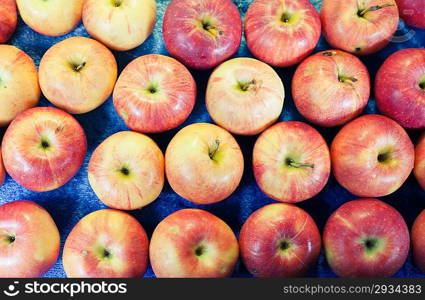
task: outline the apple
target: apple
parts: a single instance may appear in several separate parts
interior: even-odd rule
[[[245,19],[245,35],[248,47],[252,54],[260,60],[276,67],[288,67],[298,63],[310,53],[311,53],[316,46],[319,40],[321,32],[321,24],[319,14],[309,0],[255,0],[249,7]]]
[[[77,114],[81,114],[89,112],[95,109],[105,102],[112,92],[117,76],[117,64],[115,58],[108,48],[95,40],[83,37],[71,37],[54,45],[45,53],[40,62],[39,71],[39,78],[41,89],[46,98],[55,105],[70,113]]]
[[[1,146],[0,149],[0,188],[1,186],[4,182],[6,177],[6,174],[4,166],[2,157],[1,152]]]
[[[82,11],[84,0],[57,0],[53,1],[39,0],[16,0],[19,12],[24,22],[33,30],[43,35],[50,36],[59,36],[67,34],[75,28],[81,20],[82,16]]]
[[[410,241],[408,228],[403,218],[395,208],[377,199],[359,199],[342,204],[329,218],[326,223],[323,234],[323,242],[327,261],[333,271],[340,277],[389,277],[395,274],[403,265],[408,255]]]
[[[234,234],[229,226],[219,218],[208,212],[198,209],[183,209],[173,213],[160,222],[155,229],[152,235],[149,251],[151,264],[155,275],[159,278],[185,278],[189,277],[202,278],[218,278],[227,277],[232,274],[239,255],[239,250],[238,243]]]
[[[425,273],[425,211],[424,209],[416,219],[413,225],[411,233],[413,254],[416,265],[420,268],[423,273]]]
[[[276,121],[282,112],[285,94],[284,87],[282,81],[276,72],[268,65],[258,60],[250,58],[234,58],[223,63],[213,71],[209,79],[206,94],[206,105],[208,111],[215,123],[235,134],[244,135],[254,135],[260,133]]]
[[[341,49],[345,51],[359,55],[369,55],[382,49],[389,43],[397,29],[399,18],[398,10],[395,0],[366,0],[362,1],[352,0],[345,1],[323,0],[320,13],[324,37],[332,47]]]
[[[4,43],[8,41],[13,34],[16,28],[17,22],[17,13],[16,4],[15,0],[0,0],[1,5],[0,6],[0,43]]]
[[[40,192],[53,190],[62,186],[75,175],[83,163],[87,147],[86,137],[83,129],[73,117],[65,112],[52,107],[36,107],[23,112],[10,124],[3,138],[2,153],[4,163],[7,173],[20,185],[30,190]]]
[[[170,185],[175,192],[182,197],[196,204],[209,204],[218,202],[223,200],[232,194],[238,186],[242,178],[244,167],[244,159],[240,147],[232,135],[225,130],[215,125],[207,123],[194,123],[183,128],[172,138],[166,150],[165,157],[165,169],[167,178]]]
[[[196,100],[196,84],[191,74],[186,67],[176,60],[170,57],[156,54],[150,54],[138,58],[132,61],[123,71],[117,81],[113,94],[114,105],[118,113],[124,120],[127,126],[135,131],[152,133],[163,132],[174,128],[182,124],[188,117],[192,111]]]
[[[298,110],[306,119],[315,124],[325,127],[330,127],[343,124],[357,116],[361,113],[367,104],[370,94],[370,77],[366,66],[356,57],[348,53],[337,50],[326,50],[309,57],[302,62],[297,68],[292,81],[292,93],[295,104]]]
[[[422,0],[396,0],[400,15],[407,24],[420,28],[425,29],[425,2]]]
[[[155,0],[112,0],[106,1],[90,0],[86,0],[83,9],[83,20],[84,26],[90,35],[110,48],[119,51],[126,51],[137,47],[142,44],[151,33],[156,21],[156,4]]]
[[[242,33],[242,20],[238,9],[234,3],[230,0],[172,0],[168,6],[165,13],[163,23],[163,36],[166,48],[171,55],[190,68],[203,70],[212,68],[229,58],[237,51],[240,45]]]
[[[418,49],[404,49],[396,52],[387,58],[376,74],[375,83],[375,95],[378,108],[382,113],[395,120],[402,126],[411,129],[425,129],[425,49]]]
[[[349,191],[353,194],[362,197],[379,197],[389,195],[401,187],[412,171],[414,164],[414,147],[409,137],[403,128],[392,120],[384,116],[378,115],[365,115],[354,120],[344,126],[335,137],[331,146],[331,157],[333,172],[338,182]]]
[[[91,157],[88,168],[88,176],[89,182],[92,188],[101,201],[110,207],[118,209],[131,210],[141,208],[154,201],[160,194],[164,184],[164,157],[161,151],[154,141],[149,137],[139,133],[127,131],[123,131],[115,134],[109,137],[98,146]]]
[[[54,265],[59,255],[60,245],[60,237],[58,229],[54,221],[50,215],[45,209],[33,202],[29,201],[14,201],[0,206],[0,278],[29,278],[40,277]]]
[[[0,45],[0,97],[1,101],[0,118],[0,127],[6,126],[21,112],[36,105],[39,100],[41,92],[38,82],[38,76],[36,67],[31,57],[21,50],[13,46],[7,45]]]
[[[415,159],[414,170],[414,174],[421,187],[425,190],[425,133],[423,134],[422,134],[417,143],[415,150]]]
[[[141,277],[146,271],[148,260],[149,241],[144,229],[136,219],[130,215],[121,211],[109,209],[102,209],[89,214],[83,218],[77,223],[68,236],[65,243],[62,257],[64,270],[68,277],[89,278],[120,278]]]

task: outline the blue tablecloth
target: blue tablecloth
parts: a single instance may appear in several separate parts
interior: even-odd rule
[[[94,111],[83,115],[75,115],[85,130],[88,140],[88,152],[81,170],[72,180],[58,190],[42,193],[31,192],[21,187],[9,177],[0,189],[0,204],[22,199],[32,200],[40,204],[50,212],[57,224],[61,234],[62,247],[69,232],[82,217],[91,212],[105,207],[92,191],[87,178],[87,166],[93,150],[106,138],[116,132],[128,129],[115,111],[110,98],[106,103]],[[237,235],[246,218],[255,210],[274,201],[265,196],[256,185],[251,168],[252,150],[256,137],[236,137],[243,151],[245,159],[245,172],[240,186],[232,196],[219,203],[206,206],[197,206],[181,198],[166,184],[163,191],[157,200],[143,209],[131,212],[151,235],[156,225],[165,217],[171,213],[182,208],[195,207],[207,210],[226,221]],[[357,198],[338,184],[332,175],[324,190],[317,196],[298,205],[312,215],[321,230],[330,214],[343,203]],[[72,36],[88,36],[82,24],[68,35],[56,38],[42,36],[33,31],[20,20],[16,32],[10,42],[30,55],[38,65],[41,58],[49,47],[62,40]],[[410,227],[415,218],[425,207],[425,192],[419,186],[412,175],[399,191],[382,199],[399,210]],[[396,36],[405,42],[392,42],[383,50],[373,55],[361,58],[367,66],[373,78],[378,68],[390,54],[402,48],[425,48],[425,31],[407,26],[401,21]],[[167,54],[162,37],[162,19],[166,8],[170,0],[157,0],[158,16],[157,23],[152,34],[143,45],[131,51],[121,53],[115,52],[120,71],[132,60],[144,54],[153,53]],[[175,130],[151,136],[160,146],[163,151],[178,129],[191,123],[200,122],[212,122],[206,110],[204,99],[207,80],[211,71],[192,71],[198,87],[198,96],[196,105],[192,114],[184,124]],[[290,84],[295,68],[277,69],[285,85],[287,95],[280,120],[305,120],[297,111],[291,98]],[[327,264],[322,252],[317,264],[313,267],[307,276],[335,277]],[[410,255],[404,266],[395,276],[400,277],[415,277],[424,276],[414,264]],[[45,276],[50,277],[65,277],[60,258],[55,265]],[[339,128],[325,129],[316,127],[326,139],[329,144]],[[235,277],[250,277],[240,260],[234,273]],[[236,0],[235,2],[244,16],[251,0]],[[250,56],[244,38],[236,56]],[[364,113],[377,113],[374,99],[372,97]],[[318,51],[331,48],[322,37],[316,49]],[[43,97],[38,105],[45,107],[51,104]],[[409,132],[413,140],[417,140],[418,132]],[[150,267],[145,276],[150,277],[155,276]],[[320,8],[320,0],[312,0],[316,8]],[[4,129],[0,129],[0,136],[4,134]]]

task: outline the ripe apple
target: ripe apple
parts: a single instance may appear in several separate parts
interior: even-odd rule
[[[153,232],[149,251],[151,264],[155,275],[160,278],[192,277],[199,278],[216,278],[227,277],[232,274],[239,255],[239,250],[238,243],[234,234],[231,229],[224,221],[208,212],[197,209],[183,209],[173,213],[160,222]]]
[[[249,58],[235,58],[225,62],[215,69],[209,79],[206,94],[206,103],[208,111],[215,123],[235,134],[244,135],[254,135],[260,133],[276,121],[282,112],[285,94],[283,83],[278,75],[271,67],[264,63],[255,59]]]
[[[243,175],[244,163],[243,155],[238,144],[232,135],[225,130],[215,125],[206,123],[196,123],[187,126],[180,130],[171,140],[166,150],[165,159],[165,168],[168,181],[173,190],[182,197],[196,204],[209,204],[218,202],[223,200],[232,194],[238,186]]]
[[[1,146],[0,149],[0,186],[4,183],[6,175],[5,169],[4,166],[2,157],[1,152]]]
[[[154,141],[149,137],[139,133],[127,131],[123,131],[115,134],[109,137],[98,146],[91,157],[88,168],[88,176],[89,182],[94,191],[101,201],[110,207],[118,209],[132,210],[140,208],[152,202],[159,196],[164,184],[164,157],[161,151]]]
[[[15,0],[0,0],[0,43],[4,43],[8,41],[13,34],[16,28],[17,22],[17,13],[16,4]]]
[[[19,113],[38,104],[41,92],[38,82],[38,76],[36,67],[31,57],[21,50],[13,46],[7,45],[0,45],[0,97],[1,101],[0,118],[0,127],[8,125]]]
[[[239,238],[240,247],[242,259],[249,272],[257,277],[297,277],[305,275],[309,268],[314,265],[320,253],[321,239],[319,231],[314,221],[309,214],[300,208],[290,204],[278,203],[274,203],[263,207],[254,212],[246,221],[242,227]]]
[[[343,124],[357,116],[361,113],[367,104],[370,94],[370,79],[368,71],[365,65],[356,57],[348,53],[337,50],[327,50],[309,57],[300,64],[295,73],[292,82],[292,93],[295,104],[298,110],[306,119],[315,124],[326,127],[330,127]]]
[[[245,35],[249,49],[255,57],[271,65],[278,67],[287,67],[298,63],[310,53],[311,53],[316,46],[319,40],[321,32],[321,24],[319,14],[309,0],[255,0],[249,7],[245,19]]]
[[[290,121],[286,122],[281,122],[273,126],[262,133],[254,145],[253,156],[253,170],[256,181],[262,191],[268,196],[278,201],[295,203],[306,200],[315,196],[323,189],[327,182],[330,174],[330,156],[328,147],[325,141],[319,133],[312,127],[304,123],[295,121]]]
[[[378,51],[385,47],[392,38],[397,28],[399,20],[399,16],[397,6],[395,0],[366,0],[362,1],[352,0],[343,1],[327,0],[323,0],[320,14],[324,35],[329,44],[333,47],[359,55],[368,55]]]
[[[57,0],[53,1],[39,0],[16,0],[20,15],[25,23],[33,30],[43,35],[52,36],[60,36],[70,32],[76,27],[81,20],[84,0]]]
[[[90,0],[86,0],[83,9],[83,20],[84,26],[90,35],[110,48],[115,50],[122,51],[130,50],[142,44],[151,33],[156,21],[156,4],[155,0],[112,0],[106,1]]]
[[[194,106],[196,99],[196,84],[191,74],[186,67],[176,60],[170,57],[156,54],[152,54],[139,57],[131,62],[122,72],[115,86],[113,97],[114,105],[118,113],[124,120],[129,128],[136,131],[154,133],[166,131],[174,128],[182,124],[190,114]]]
[[[68,277],[89,278],[115,278],[138,277],[142,276],[146,270],[148,262],[148,248],[149,242],[145,230],[135,218],[125,212],[109,209],[103,209],[91,213],[80,220],[67,237],[64,247],[62,260],[65,272]]]
[[[14,201],[0,206],[0,277],[5,278],[27,278],[40,277],[54,265],[59,255],[60,245],[60,237],[58,229],[53,219],[45,209],[33,202],[27,201]]]
[[[375,93],[378,109],[384,114],[398,122],[401,126],[412,129],[425,129],[425,49],[411,49],[404,49],[396,52],[389,57],[380,68],[377,73],[375,80]]]
[[[169,53],[187,66],[191,68],[203,70],[212,68],[224,61],[234,54],[238,49],[240,45],[242,33],[242,20],[238,9],[234,3],[230,0],[172,0],[165,12],[163,24],[163,34],[165,45]]]
[[[421,271],[425,273],[425,211],[424,209],[416,219],[413,225],[411,233],[413,254],[416,265],[421,269]]]
[[[362,197],[378,197],[385,196],[394,192],[403,184],[410,174],[413,168],[414,162],[414,147],[409,137],[402,127],[392,120],[384,116],[378,115],[365,115],[354,120],[344,126],[336,136],[331,146],[331,156],[333,172],[338,182],[349,191],[353,194]]]
[[[425,132],[419,139],[416,146],[415,151],[415,157],[414,174],[417,180],[422,188],[425,189]]]
[[[329,218],[324,229],[323,240],[326,258],[332,270],[340,277],[390,277],[400,269],[406,260],[409,249],[409,231],[403,218],[395,208],[377,199],[359,199],[342,204]]]
[[[87,143],[84,131],[77,121],[70,115],[58,109],[51,107],[36,107],[23,112],[11,123],[6,132],[3,139],[2,152],[4,164],[7,172],[17,183],[30,190],[40,192],[53,190],[60,187],[70,180],[80,168],[82,164],[86,153]]]
[[[396,0],[400,15],[407,24],[420,28],[425,29],[425,2],[422,0]]]

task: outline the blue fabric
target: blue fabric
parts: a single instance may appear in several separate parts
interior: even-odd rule
[[[62,244],[73,227],[82,217],[91,212],[105,207],[92,191],[87,178],[87,166],[93,150],[106,138],[116,132],[128,129],[115,111],[110,98],[104,105],[92,112],[75,116],[87,132],[88,144],[88,152],[82,168],[72,180],[58,190],[42,193],[31,192],[21,187],[9,177],[0,189],[0,204],[22,199],[35,201],[47,209],[55,220],[60,230]],[[168,184],[155,202],[140,210],[131,212],[140,222],[150,236],[157,223],[171,213],[182,208],[195,207],[207,210],[226,221],[237,234],[247,217],[255,210],[274,201],[265,196],[256,185],[251,168],[252,150],[256,137],[236,137],[243,150],[246,169],[240,186],[234,194],[226,200],[216,204],[205,206],[197,206],[183,199],[173,192]],[[358,198],[337,184],[336,179],[332,176],[323,191],[314,198],[298,205],[312,215],[321,230],[330,214],[343,203]],[[73,36],[89,36],[81,24],[68,35],[56,38],[42,36],[33,31],[20,20],[17,30],[10,43],[27,52],[38,65],[42,56],[49,47],[66,38]],[[399,191],[382,199],[397,208],[401,213],[410,227],[415,218],[425,207],[425,194],[412,175]],[[425,31],[406,26],[401,20],[397,34],[405,42],[392,42],[382,51],[370,56],[361,58],[366,64],[373,78],[378,68],[390,54],[402,48],[425,47]],[[153,33],[144,44],[132,51],[120,53],[114,53],[117,59],[120,71],[132,60],[144,54],[153,53],[167,54],[162,37],[162,19],[169,0],[157,0],[158,19]],[[206,84],[211,71],[197,72],[192,72],[198,86],[198,99],[193,112],[187,121],[177,129],[164,133],[151,136],[165,152],[167,144],[179,128],[195,122],[212,122],[206,110],[204,99]],[[290,84],[295,68],[277,70],[284,82],[287,95],[280,120],[304,120],[297,111],[291,98]],[[332,277],[336,276],[327,265],[323,251],[315,267],[309,272],[309,276]],[[395,276],[399,277],[415,277],[424,276],[414,264],[410,255],[404,266]],[[50,277],[65,277],[60,258],[55,265],[45,276]],[[317,128],[330,144],[338,128],[331,129]],[[240,260],[234,273],[234,277],[250,277]],[[243,16],[252,0],[238,0],[235,1]],[[244,38],[236,56],[250,56]],[[372,97],[364,113],[377,113],[375,102]],[[326,50],[330,48],[322,37],[316,51]],[[46,99],[42,98],[39,105],[44,107],[50,105]],[[418,136],[418,132],[409,132],[414,142]],[[155,276],[150,267],[145,276],[150,277]],[[320,0],[312,0],[316,7],[320,7]],[[4,133],[4,129],[0,129],[0,137]]]

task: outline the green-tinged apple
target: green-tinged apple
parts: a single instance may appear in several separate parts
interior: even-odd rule
[[[425,190],[425,133],[423,133],[419,139],[415,148],[415,159],[414,170],[414,174],[421,187]]]
[[[6,172],[4,166],[2,157],[1,152],[1,146],[0,148],[0,185],[1,187],[4,182],[6,177]]]
[[[141,132],[153,133],[162,132],[172,129],[182,124],[188,117],[192,111],[196,98],[196,84],[191,74],[186,67],[176,60],[170,57],[156,54],[150,54],[138,58],[132,61],[123,71],[118,79],[113,92],[113,99],[114,105],[118,113],[124,120],[127,126],[133,130]]]
[[[412,242],[412,246],[413,254],[416,265],[420,268],[423,273],[425,273],[425,211],[424,209],[416,219],[412,227],[411,236]]]
[[[242,152],[237,142],[231,134],[225,130],[215,125],[206,123],[196,123],[187,126],[180,130],[172,139],[167,148],[165,156],[165,164],[166,174],[169,184],[175,192],[184,198],[197,204],[209,204],[221,201],[231,195],[238,186],[241,180],[244,168],[244,161]]]
[[[420,28],[425,29],[425,1],[421,0],[396,0],[401,18],[408,24]]]
[[[309,57],[300,64],[295,73],[292,82],[292,93],[295,104],[298,110],[306,119],[315,124],[326,127],[330,127],[343,124],[357,116],[361,113],[367,104],[370,94],[370,77],[366,66],[355,56],[345,52],[337,50],[325,50]]]
[[[88,168],[88,176],[89,182],[94,191],[101,201],[110,207],[118,209],[132,210],[140,208],[152,202],[159,196],[164,184],[164,157],[160,149],[152,139],[145,135],[139,133],[127,131],[123,131],[115,134],[109,137],[98,146],[91,157]]]
[[[15,31],[17,23],[17,11],[16,4],[15,0],[0,0],[0,43],[4,43],[8,41]]]
[[[45,209],[33,202],[21,200],[7,203],[0,206],[0,278],[29,278],[40,277],[54,265],[59,255],[60,247],[60,237],[58,229],[54,221],[50,215]]]
[[[64,247],[62,260],[65,272],[68,277],[87,278],[122,278],[141,277],[146,271],[148,260],[149,241],[145,230],[135,218],[128,214],[118,210],[104,209],[93,212],[82,218],[75,226],[67,237]]]
[[[23,112],[10,124],[3,138],[2,151],[3,160],[7,173],[20,185],[30,190],[40,192],[53,190],[62,186],[72,178],[81,167],[86,153],[87,143],[84,131],[80,125],[72,116],[61,110],[51,107],[36,107]]]
[[[379,197],[388,195],[394,192],[401,187],[412,171],[414,164],[414,147],[408,135],[404,129],[394,121],[382,115],[366,115],[356,119],[345,125],[335,137],[331,146],[331,157],[333,172],[338,182],[349,191],[353,194],[362,197]]]
[[[237,239],[229,226],[219,218],[206,211],[195,209],[183,209],[173,213],[160,222],[153,232],[150,245],[150,261],[155,275],[159,278],[218,278],[227,277],[232,274],[238,258],[239,250]]]
[[[105,102],[112,92],[117,76],[117,64],[114,56],[109,49],[95,40],[83,37],[71,37],[54,45],[45,53],[40,62],[39,71],[39,80],[42,91],[46,98],[55,105],[70,113],[79,114],[90,112],[98,107]]]
[[[274,199],[279,201],[292,203],[306,200],[315,196],[323,189],[327,182],[330,174],[330,156],[328,147],[322,136],[312,127],[302,122],[294,121],[281,122],[273,126],[262,133],[255,144],[253,152],[253,170],[256,181],[260,188],[265,194]]]
[[[208,111],[215,123],[235,134],[244,135],[254,135],[263,131],[277,120],[282,112],[285,94],[284,87],[282,81],[276,72],[268,65],[258,60],[250,58],[234,58],[223,63],[213,71],[209,79],[206,94],[206,103]]]
[[[377,199],[359,199],[342,204],[328,219],[324,229],[323,242],[327,261],[333,271],[340,277],[389,277],[395,274],[403,265],[408,255],[410,241],[408,228],[403,218],[398,211],[391,206]]]

